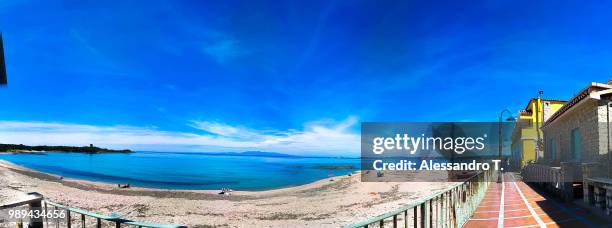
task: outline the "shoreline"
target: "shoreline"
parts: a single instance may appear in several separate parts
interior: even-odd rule
[[[430,194],[446,189],[451,183],[429,182],[361,182],[360,175],[347,175],[327,178],[303,185],[263,191],[235,191],[230,195],[219,195],[217,190],[172,190],[135,187],[122,189],[113,184],[65,178],[50,174],[40,172],[0,160],[0,203],[13,195],[34,191],[42,194],[50,200],[62,204],[102,214],[118,213],[127,218],[139,221],[186,225],[192,227],[240,227],[246,225],[257,227],[302,227],[306,226],[325,227],[334,227],[343,226],[393,210]]]
[[[131,186],[128,188],[118,188],[116,183],[106,182],[67,177],[30,168],[10,162],[6,160],[0,159],[0,166],[22,174],[31,177],[64,184],[71,185],[72,187],[76,187],[81,184],[83,187],[88,186],[92,186],[98,188],[111,190],[115,189],[120,190],[131,190],[154,191],[175,191],[190,192],[213,193],[219,193],[222,189],[182,189],[160,188],[136,186]],[[348,174],[344,175],[324,178],[298,185],[280,187],[267,189],[255,190],[233,190],[231,194],[249,194],[271,192],[286,189],[296,188],[317,183],[318,182],[327,182],[339,177],[348,176]],[[359,170],[355,170],[350,173],[352,175],[358,175],[362,172]]]
[[[9,170],[29,177],[60,184],[64,186],[89,191],[95,191],[105,193],[130,196],[132,195],[162,197],[166,197],[192,199],[200,199],[204,198],[217,199],[227,199],[223,195],[219,195],[220,190],[208,189],[168,189],[133,186],[129,188],[119,188],[116,184],[104,182],[72,178],[68,178],[53,174],[44,172],[18,165],[8,161],[0,159],[0,168],[5,168]],[[233,190],[231,200],[237,200],[235,196],[246,196],[269,193],[273,193],[285,190],[291,190],[291,188],[297,188],[301,186],[313,184],[317,182],[324,182],[334,178],[326,178],[302,185],[265,190]],[[238,197],[240,200],[244,197]]]

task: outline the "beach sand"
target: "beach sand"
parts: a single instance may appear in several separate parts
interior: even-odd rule
[[[301,186],[265,191],[235,191],[229,196],[218,195],[219,190],[171,190],[138,188],[120,189],[114,184],[68,179],[35,171],[0,160],[0,204],[12,201],[27,192],[37,192],[43,194],[45,198],[58,203],[87,210],[108,216],[112,212],[119,214],[128,219],[156,223],[185,225],[192,227],[339,227],[363,220],[398,208],[419,198],[445,189],[453,183],[445,182],[361,182],[359,174],[342,176],[325,179]]]

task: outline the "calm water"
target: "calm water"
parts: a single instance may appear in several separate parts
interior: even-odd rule
[[[98,154],[94,155],[75,153],[53,153],[45,155],[29,155],[25,154],[11,155],[0,155],[0,158],[29,168],[66,177],[112,183],[129,183],[133,186],[172,189],[210,189],[231,188],[237,190],[261,190],[300,185],[336,175],[345,175],[356,170],[327,170],[325,166],[350,165],[359,169],[359,159],[330,158],[314,158],[239,156],[227,156],[186,153],[137,152],[129,154]]]

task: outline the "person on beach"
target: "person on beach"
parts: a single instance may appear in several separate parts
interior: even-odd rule
[[[217,194],[223,195],[230,196],[232,191],[234,191],[228,188],[222,188],[221,192]]]

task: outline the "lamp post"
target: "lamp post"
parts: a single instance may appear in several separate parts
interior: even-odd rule
[[[512,113],[507,109],[505,109],[501,111],[499,117],[499,141],[498,146],[499,144],[498,158],[500,162],[499,173],[497,183],[501,183],[502,182],[501,179],[502,172],[501,171],[502,167],[501,169],[502,164],[503,166],[502,155],[503,142],[502,137],[502,124],[503,114],[506,112],[511,116],[507,118],[506,121],[515,121],[515,119],[512,115]]]
[[[0,31],[0,86],[5,86],[7,83],[6,69],[5,65],[4,54],[3,41],[2,37],[2,33]]]

